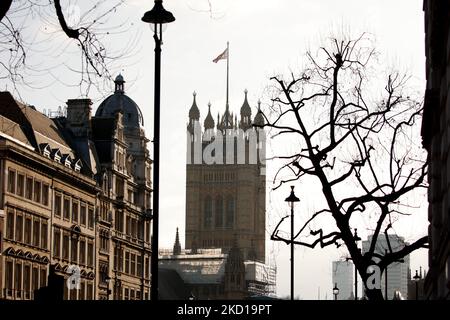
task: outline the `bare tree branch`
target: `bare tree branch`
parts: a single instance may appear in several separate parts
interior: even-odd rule
[[[377,258],[383,267],[399,260],[416,249],[426,245],[428,239],[422,238],[400,250],[391,246],[390,241],[394,224],[398,216],[409,215],[398,208],[404,196],[417,189],[426,187],[427,162],[425,153],[419,148],[414,152],[410,134],[415,128],[422,111],[419,103],[403,95],[408,78],[395,72],[388,74],[385,87],[380,89],[381,99],[367,98],[365,91],[370,85],[367,73],[372,58],[377,52],[365,43],[366,35],[364,34],[354,40],[344,40],[332,39],[330,46],[321,47],[318,56],[306,53],[311,66],[297,77],[290,73],[290,79],[286,81],[280,76],[270,78],[276,86],[275,96],[271,98],[275,115],[274,121],[267,119],[265,126],[276,131],[272,138],[288,137],[300,147],[294,153],[273,158],[286,161],[280,166],[274,179],[275,189],[288,182],[303,181],[303,177],[308,175],[316,179],[327,204],[326,208],[313,214],[296,233],[292,243],[312,248],[318,245],[324,247],[333,244],[339,246],[339,239],[344,243],[363,281],[368,278],[367,269]],[[371,246],[363,256],[357,246],[350,223],[353,214],[375,215]],[[311,242],[297,240],[318,216],[328,213],[334,220],[338,230],[329,232],[320,228],[310,233],[315,239]],[[270,235],[272,240],[291,244],[291,239],[282,235],[283,217]],[[389,248],[386,254],[378,252],[376,244],[382,229]],[[383,298],[380,291],[367,289],[367,295],[373,299]],[[324,110],[317,122],[312,120],[311,110]],[[353,190],[348,189],[348,182],[356,186]],[[350,156],[344,156],[343,150],[349,152]],[[424,154],[422,158],[415,154]]]
[[[6,14],[9,10],[11,6],[12,2],[12,0],[2,0],[0,3],[0,21],[2,21]]]

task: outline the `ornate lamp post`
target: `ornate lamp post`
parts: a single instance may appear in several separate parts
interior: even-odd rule
[[[337,283],[335,283],[335,285],[333,289],[334,300],[337,300],[337,297],[339,293],[339,288],[337,287]]]
[[[291,186],[291,192],[289,196],[284,200],[289,203],[290,203],[291,213],[291,300],[294,300],[294,203],[301,201],[295,195],[294,190],[294,186]]]
[[[154,32],[153,37],[155,41],[155,73],[154,108],[154,137],[153,139],[154,153],[153,165],[154,163],[153,174],[153,215],[151,269],[152,274],[151,279],[151,300],[158,300],[158,238],[159,234],[158,230],[159,226],[159,183],[160,151],[160,88],[161,66],[162,25],[168,23],[175,21],[173,14],[165,10],[161,0],[155,0],[154,7],[143,15],[142,21],[150,24]]]

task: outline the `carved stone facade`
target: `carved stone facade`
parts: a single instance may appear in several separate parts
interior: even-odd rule
[[[195,93],[192,106],[189,112],[188,137],[188,150],[186,170],[186,249],[205,248],[221,248],[225,253],[231,249],[234,239],[237,239],[237,246],[242,252],[244,259],[253,259],[265,263],[265,164],[264,160],[265,142],[264,132],[253,127],[253,123],[263,123],[264,119],[259,109],[252,122],[251,115],[251,110],[245,93],[245,99],[240,111],[240,121],[231,113],[228,104],[222,117],[217,116],[217,124],[213,119],[210,106],[202,129],[199,123],[200,112],[197,106]],[[208,158],[212,153],[214,159],[211,163]]]
[[[1,248],[0,263],[0,299],[33,299],[35,290],[46,286],[50,264],[56,273],[68,279],[75,265],[79,272],[80,279],[77,290],[64,285],[64,299],[76,300],[107,299],[149,299],[150,283],[150,225],[151,162],[147,148],[148,141],[142,128],[142,116],[138,107],[124,92],[124,80],[120,75],[115,82],[115,92],[102,103],[97,110],[95,117],[91,117],[91,101],[87,99],[76,99],[67,101],[67,115],[51,119],[30,107],[17,102],[8,92],[0,92],[0,208],[4,213],[4,222],[0,221]]]
[[[429,185],[428,196],[429,202],[428,219],[430,224],[428,232],[430,245],[429,252],[429,271],[425,280],[425,297],[429,299],[450,299],[450,166],[450,42],[450,5],[448,1],[430,0],[424,0],[426,44],[426,74],[427,78],[422,129],[423,144],[429,155],[429,168],[428,173]]]

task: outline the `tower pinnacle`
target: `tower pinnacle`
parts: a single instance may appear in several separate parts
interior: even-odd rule
[[[173,255],[180,255],[181,253],[181,245],[179,239],[179,235],[178,226],[176,229],[176,237],[175,242],[173,248]]]

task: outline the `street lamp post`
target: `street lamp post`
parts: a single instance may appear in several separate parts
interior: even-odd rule
[[[358,272],[355,261],[353,261],[354,265],[355,273],[355,289],[354,287],[355,295],[355,300],[358,300]],[[358,236],[357,232],[357,228],[355,228],[354,231],[354,240],[356,244],[358,250],[359,250],[358,246],[358,242],[362,239]]]
[[[334,300],[337,300],[337,297],[339,293],[339,288],[337,287],[337,283],[335,283],[335,285],[333,289]]]
[[[419,294],[418,286],[419,280],[422,278],[418,275],[418,271],[416,269],[415,274],[416,275],[412,278],[415,280],[415,289],[416,295],[415,299],[418,300],[419,300],[418,295],[419,297],[418,292]]]
[[[162,0],[155,0],[154,7],[143,15],[142,21],[150,24],[153,26],[155,45],[155,63],[154,106],[154,132],[153,145],[154,149],[153,170],[153,209],[152,244],[151,267],[152,274],[151,277],[151,300],[158,300],[158,238],[159,234],[158,230],[159,226],[159,188],[160,146],[160,88],[161,64],[162,25],[168,23],[175,21],[174,16],[170,12],[165,10],[162,4]]]
[[[291,186],[291,192],[289,196],[285,200],[285,201],[290,203],[291,213],[291,266],[291,300],[294,300],[294,203],[301,201],[296,197],[294,193],[294,186]]]

